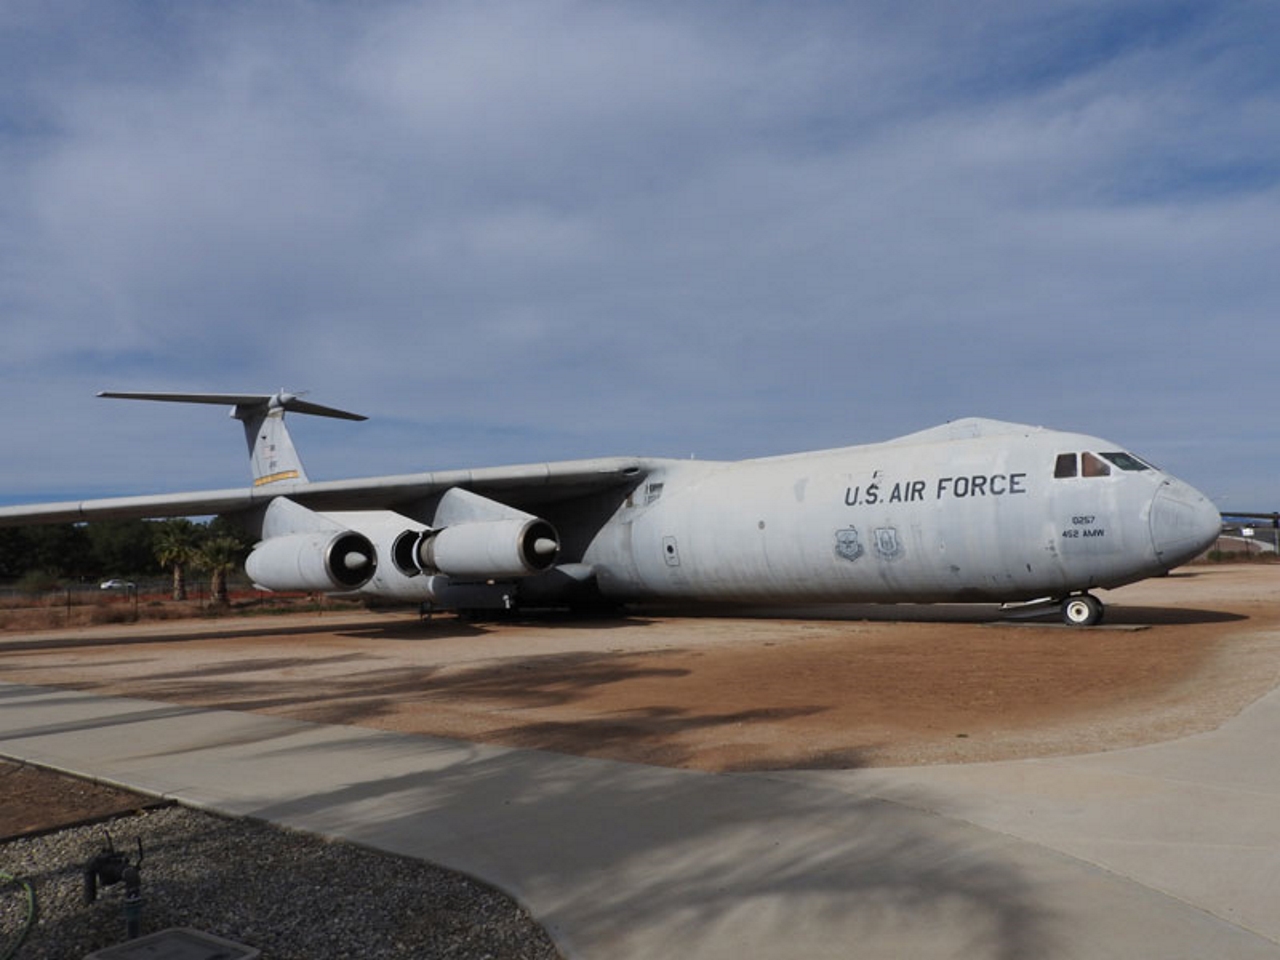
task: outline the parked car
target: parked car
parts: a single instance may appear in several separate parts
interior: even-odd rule
[[[113,578],[103,581],[100,585],[100,589],[104,590],[119,589],[130,589],[136,587],[133,582],[117,578]]]

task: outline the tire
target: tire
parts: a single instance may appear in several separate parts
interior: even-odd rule
[[[1086,594],[1066,598],[1062,605],[1062,616],[1064,623],[1070,626],[1093,626],[1101,621],[1103,612],[1103,604],[1093,596]]]

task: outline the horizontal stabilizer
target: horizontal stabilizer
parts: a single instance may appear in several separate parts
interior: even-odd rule
[[[256,408],[277,409],[303,414],[364,422],[368,417],[346,411],[305,401],[295,394],[280,392],[274,395],[258,394],[226,394],[104,391],[99,393],[98,397],[186,403],[197,403],[234,406],[238,410]]]
[[[272,395],[102,391],[99,397],[185,403],[232,405],[231,416],[243,423],[255,487],[286,481],[307,482],[307,476],[283,421],[286,412],[357,421],[368,419],[361,415],[304,401],[296,394],[281,391]]]

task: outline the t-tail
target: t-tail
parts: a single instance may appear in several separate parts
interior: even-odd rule
[[[247,445],[249,449],[254,486],[259,487],[282,481],[307,482],[308,478],[284,422],[286,411],[347,420],[362,421],[368,418],[357,414],[305,401],[295,394],[282,391],[271,395],[132,392],[103,391],[98,396],[113,398],[224,405],[232,406],[231,416],[243,422]]]

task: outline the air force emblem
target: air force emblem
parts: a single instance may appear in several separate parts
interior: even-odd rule
[[[898,559],[903,555],[903,545],[899,537],[898,530],[893,527],[875,528],[874,533],[876,550],[881,559],[890,561]]]
[[[835,544],[835,552],[838,557],[852,562],[857,560],[864,554],[864,549],[860,541],[857,529],[853,527],[849,527],[835,531],[836,546]]]

